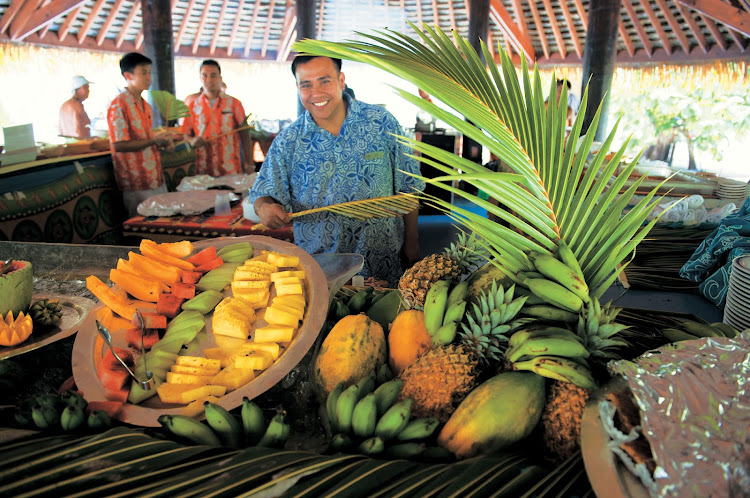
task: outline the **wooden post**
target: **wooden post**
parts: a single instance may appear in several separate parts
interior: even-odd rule
[[[151,89],[168,91],[174,95],[175,91],[173,36],[170,0],[142,0],[141,4],[144,36],[144,54],[152,60],[151,70],[152,74]],[[154,126],[158,127],[166,124],[154,106]]]
[[[469,11],[469,27],[468,40],[471,45],[479,55],[482,61],[486,63],[482,54],[480,40],[486,41],[487,34],[489,29],[490,0],[470,0]],[[473,140],[463,136],[462,157],[470,160],[478,164],[482,164],[482,148],[480,144]]]
[[[587,131],[601,102],[602,110],[598,127],[595,134],[595,140],[602,141],[606,138],[607,132],[608,102],[616,60],[618,29],[620,17],[620,0],[592,0],[589,9],[587,34],[584,47],[582,77],[582,91],[589,84],[588,103],[584,119],[583,134]]]
[[[316,39],[316,8],[317,4],[316,0],[296,0],[297,22],[297,40],[312,39]],[[298,115],[299,117],[306,111],[298,95],[297,101]]]

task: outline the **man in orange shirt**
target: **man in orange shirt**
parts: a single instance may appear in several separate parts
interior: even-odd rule
[[[138,203],[153,195],[166,192],[166,185],[163,178],[159,149],[173,147],[173,133],[166,131],[155,133],[153,129],[153,113],[151,107],[140,95],[151,86],[151,60],[139,53],[127,53],[120,61],[121,72],[127,83],[125,90],[114,99],[108,108],[107,117],[115,177],[119,189],[123,191],[123,200],[129,216],[136,216]]]
[[[71,86],[73,93],[72,97],[61,105],[59,116],[59,136],[72,137],[82,139],[90,138],[90,130],[88,126],[91,122],[84,108],[83,103],[89,96],[89,84],[92,83],[82,76],[78,75],[73,77]]]
[[[200,69],[200,76],[202,84],[202,91],[188,96],[184,101],[192,114],[183,120],[181,130],[187,137],[194,137],[190,142],[196,149],[196,158],[195,173],[210,175],[216,177],[230,174],[251,173],[256,170],[252,158],[252,141],[246,131],[232,131],[245,125],[245,112],[241,102],[237,99],[227,95],[222,90],[221,68],[217,62],[209,59],[202,62]]]

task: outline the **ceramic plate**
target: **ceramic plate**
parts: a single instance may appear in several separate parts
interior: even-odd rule
[[[256,250],[263,249],[272,250],[300,257],[301,268],[305,270],[307,276],[306,289],[307,307],[304,318],[289,348],[267,369],[246,385],[221,397],[218,404],[229,410],[239,406],[245,396],[252,399],[264,392],[281,380],[302,359],[313,344],[323,326],[328,310],[328,289],[325,275],[316,261],[307,253],[294,244],[264,236],[246,236],[242,237],[228,237],[194,242],[195,252],[212,245],[218,249],[239,242],[250,242]],[[88,401],[106,400],[96,372],[96,364],[108,348],[98,334],[95,325],[96,313],[92,312],[81,328],[75,342],[72,355],[73,372],[77,387],[85,393]],[[137,405],[126,403],[117,417],[120,421],[139,426],[159,426],[158,417],[163,414],[179,414],[186,405],[166,404],[161,402],[157,395]],[[201,333],[201,350],[216,346],[211,331],[211,322],[209,314],[205,331]],[[113,345],[117,347],[127,347],[123,332],[113,334]],[[231,296],[231,290],[224,290],[225,296]],[[259,319],[256,326],[261,326],[266,323]]]
[[[37,349],[46,345],[68,337],[77,332],[91,310],[96,307],[96,303],[90,299],[83,297],[46,293],[42,294],[34,294],[32,298],[32,304],[43,299],[50,299],[59,301],[62,307],[62,317],[55,326],[47,329],[35,329],[30,337],[20,345],[7,347],[0,346],[0,360],[8,358]]]

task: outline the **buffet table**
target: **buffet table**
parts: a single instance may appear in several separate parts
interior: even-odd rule
[[[219,237],[230,237],[250,235],[263,235],[290,242],[294,242],[292,223],[280,229],[253,229],[255,223],[244,218],[241,203],[233,206],[230,214],[222,216],[216,216],[211,213],[204,213],[199,215],[160,217],[149,217],[137,216],[127,220],[123,224],[124,236],[146,237],[158,242],[171,242],[181,240],[198,240]]]

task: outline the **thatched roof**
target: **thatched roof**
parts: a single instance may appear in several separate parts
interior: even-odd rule
[[[683,63],[722,59],[748,59],[750,39],[750,0],[621,0],[617,64]],[[296,35],[297,22],[295,0],[171,0],[175,55],[256,60],[283,60],[287,58]],[[142,50],[141,0],[0,0],[0,42],[4,41],[122,52]],[[587,14],[591,0],[491,0],[488,41],[494,46],[501,45],[515,54],[527,53],[542,66],[581,63],[587,28]],[[406,22],[436,24],[445,30],[457,30],[463,37],[468,35],[468,0],[317,0],[317,38],[328,40],[353,39],[355,32],[387,28],[409,33]]]

